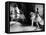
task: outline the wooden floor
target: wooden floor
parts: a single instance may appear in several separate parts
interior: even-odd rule
[[[36,27],[32,26],[21,26],[21,24],[17,23],[16,25],[16,23],[10,26],[10,32],[14,32],[25,31],[37,31],[42,30],[37,28],[36,30]]]

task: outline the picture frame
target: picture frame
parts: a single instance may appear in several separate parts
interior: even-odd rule
[[[28,32],[45,32],[45,4],[44,3],[33,3],[33,2],[17,2],[15,1],[13,2],[13,1],[7,1],[7,2],[5,2],[5,31],[6,33],[28,33]],[[39,13],[41,18],[42,17],[44,23],[43,24],[41,24],[41,27],[40,24],[38,24],[39,26],[42,30],[39,30],[40,31],[32,30],[30,31],[31,30],[27,31],[27,29],[32,29],[33,27],[30,28],[29,26],[31,26],[32,24],[31,22],[32,22],[32,20],[30,20],[30,18],[31,16],[30,16],[30,12],[34,12],[38,10],[36,8],[38,8],[39,9]],[[18,10],[17,11],[20,10],[21,13],[20,13],[21,15],[18,21],[18,19],[17,20],[15,19],[15,20],[13,20],[13,18],[10,17],[10,12],[13,10],[14,11],[13,9],[16,7],[18,7]],[[16,28],[14,27],[15,26],[15,24],[12,24],[12,21],[14,21],[13,23],[14,23],[16,20],[18,23],[21,23],[21,24],[18,24],[18,26],[16,27]],[[34,27],[37,27],[37,24],[36,24],[37,20],[34,22],[35,24],[34,24]],[[12,25],[9,24],[11,23]],[[22,28],[23,30],[21,31]],[[12,9],[12,7],[14,8]],[[21,18],[23,19],[21,20]],[[19,29],[19,31],[17,29]],[[37,22],[40,23],[40,22]],[[40,9],[42,9],[40,10]],[[40,12],[40,11],[42,11]],[[23,16],[21,17],[21,16]],[[12,26],[13,25],[13,27]],[[11,7],[11,8],[10,7]],[[18,12],[19,13],[19,12]],[[32,14],[31,14],[32,15]],[[32,19],[32,18],[31,19]],[[23,20],[24,19],[24,20]],[[39,19],[40,20],[40,19]],[[31,23],[31,24],[30,23]],[[22,24],[22,25],[21,24]],[[21,25],[21,26],[20,25]],[[35,26],[36,25],[36,26]],[[20,26],[20,27],[19,26]],[[18,28],[17,27],[18,27]],[[28,28],[27,27],[28,27]],[[16,28],[17,28],[17,29]],[[15,29],[16,29],[16,30]],[[26,31],[25,31],[26,30]]]

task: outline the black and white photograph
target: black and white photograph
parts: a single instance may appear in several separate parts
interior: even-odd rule
[[[6,21],[5,26],[5,32],[9,32],[7,33],[13,32],[11,33],[16,32],[14,33],[19,32],[40,32],[45,31],[45,4],[43,3],[37,3],[29,2],[31,3],[27,2],[5,2],[5,23]]]

